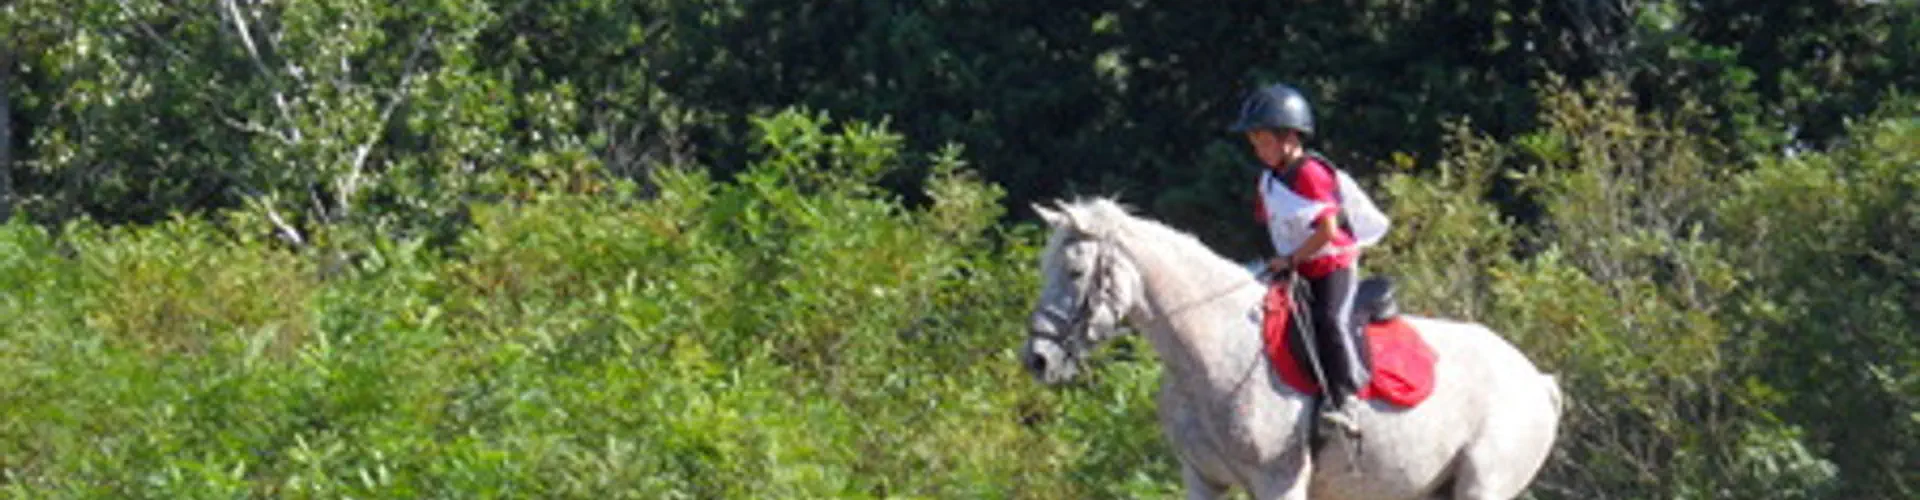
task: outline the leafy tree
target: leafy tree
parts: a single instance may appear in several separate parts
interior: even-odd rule
[[[1748,250],[1736,263],[1755,275],[1745,316],[1752,331],[1766,335],[1752,346],[1751,382],[1785,417],[1805,426],[1818,451],[1831,457],[1845,479],[1841,497],[1904,497],[1917,491],[1909,469],[1920,434],[1920,347],[1912,334],[1914,321],[1920,320],[1920,273],[1910,250],[1920,236],[1920,172],[1914,168],[1920,161],[1920,108],[1910,96],[1891,100],[1850,127],[1844,146],[1830,152],[1770,160],[1733,181],[1733,195],[1715,202],[1728,243]]]
[[[14,191],[12,180],[13,148],[12,101],[11,97],[13,58],[11,51],[11,43],[0,45],[0,219],[11,219]]]
[[[1872,113],[1891,90],[1910,90],[1919,86],[1920,39],[1915,33],[1920,24],[1920,5],[1913,2],[1861,2],[1837,0],[1817,0],[1756,5],[1730,1],[1674,2],[1670,8],[1684,13],[1683,29],[1700,47],[1718,50],[1751,82],[1751,90],[1762,105],[1749,108],[1767,127],[1779,127],[1768,131],[1796,148],[1829,149],[1848,133],[1846,119]]]
[[[1267,252],[1248,211],[1255,173],[1241,140],[1222,131],[1246,89],[1275,80],[1299,84],[1313,95],[1322,131],[1312,143],[1373,188],[1397,224],[1365,268],[1401,278],[1408,309],[1490,322],[1565,376],[1576,411],[1537,497],[1911,497],[1916,430],[1913,247],[1916,3],[1902,2],[1477,1],[1445,5],[1397,0],[1189,5],[1088,0],[1044,5],[984,0],[827,4],[739,0],[348,2],[17,0],[0,5],[0,209],[20,218],[0,230],[0,395],[0,488],[22,496],[416,495],[420,492],[667,496],[1165,496],[1178,481],[1151,425],[1154,366],[1122,342],[1097,386],[1056,392],[1032,389],[1005,356],[1030,284],[1035,228],[1021,223],[1027,201],[1093,190],[1123,196],[1232,256]]]
[[[455,216],[462,202],[515,189],[511,179],[555,180],[553,169],[584,171],[585,141],[570,135],[575,106],[558,104],[565,87],[548,87],[521,92],[501,82],[510,75],[476,65],[474,41],[496,21],[491,7],[483,2],[440,3],[426,9],[354,3],[276,5],[220,0],[187,5],[135,2],[31,3],[21,7],[28,15],[62,19],[40,43],[41,58],[26,65],[45,92],[29,104],[33,155],[26,160],[28,209],[45,219],[61,220],[83,215],[110,220],[152,221],[171,213],[250,205],[275,224],[284,240],[301,244],[313,226],[348,221],[403,230],[433,230]]]

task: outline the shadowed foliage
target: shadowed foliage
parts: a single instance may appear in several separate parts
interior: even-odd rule
[[[1040,391],[1012,359],[1036,284],[1031,201],[1109,193],[1241,260],[1268,252],[1250,211],[1254,171],[1241,140],[1223,131],[1245,88],[1285,80],[1309,92],[1323,133],[1311,142],[1366,184],[1396,223],[1367,270],[1397,277],[1407,310],[1487,321],[1563,378],[1571,405],[1565,434],[1530,498],[1913,498],[1920,436],[1920,271],[1912,256],[1920,230],[1919,4],[1904,2],[1475,1],[1443,4],[1389,0],[1203,5],[1109,1],[780,2],[749,0],[338,2],[16,0],[0,4],[0,270],[0,491],[31,498],[363,497],[1156,497],[1176,494],[1177,471],[1152,423],[1158,370],[1136,338],[1118,340],[1082,387]]]

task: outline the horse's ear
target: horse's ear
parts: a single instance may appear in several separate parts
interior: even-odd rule
[[[1070,222],[1067,216],[1062,212],[1049,208],[1038,203],[1030,203],[1030,207],[1050,226],[1056,228],[1061,228],[1067,226]]]

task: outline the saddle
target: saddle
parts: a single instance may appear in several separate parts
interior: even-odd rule
[[[1355,292],[1350,335],[1361,369],[1371,374],[1371,380],[1355,395],[1360,399],[1379,399],[1396,406],[1412,408],[1432,393],[1436,355],[1409,323],[1402,317],[1394,300],[1392,282],[1383,276],[1363,279]],[[1305,282],[1295,281],[1292,286],[1271,286],[1264,305],[1263,334],[1266,353],[1283,382],[1305,394],[1320,394],[1319,380],[1326,378],[1315,373],[1314,353],[1323,360],[1343,353],[1317,353],[1311,339],[1312,322],[1304,309],[1296,309],[1294,298],[1304,291]]]
[[[1387,323],[1398,316],[1397,304],[1394,300],[1392,282],[1386,277],[1369,277],[1360,282],[1354,293],[1348,333],[1349,340],[1346,344],[1359,351],[1355,357],[1361,361],[1362,370],[1371,372],[1373,368],[1373,358],[1367,335],[1368,325]],[[1291,327],[1299,330],[1298,334],[1286,335],[1287,346],[1297,366],[1312,370],[1315,365],[1307,356],[1317,347],[1305,341],[1313,337],[1313,325],[1310,312],[1303,308],[1294,310]],[[1291,296],[1298,298],[1305,289],[1305,282],[1295,282]],[[1322,366],[1329,357],[1345,354],[1334,352],[1318,353]],[[1313,378],[1323,380],[1327,375],[1323,373]]]

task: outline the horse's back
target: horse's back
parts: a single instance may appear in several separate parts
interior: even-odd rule
[[[1433,491],[1437,488],[1458,488],[1463,482],[1507,499],[1533,477],[1551,444],[1557,412],[1556,396],[1544,386],[1552,378],[1539,372],[1525,355],[1490,329],[1476,323],[1402,314],[1401,318],[1409,322],[1436,355],[1434,390],[1427,399],[1411,409],[1370,401],[1371,414],[1363,416],[1362,471],[1348,470],[1350,456],[1347,442],[1335,438],[1316,454],[1315,498],[1420,498],[1435,494],[1453,496],[1456,491]]]

